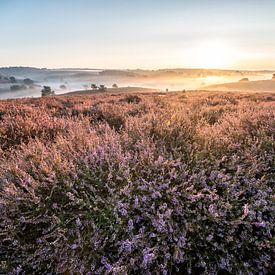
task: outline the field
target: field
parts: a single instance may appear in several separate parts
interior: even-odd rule
[[[274,196],[274,167],[275,93],[246,93],[193,91],[189,92],[122,94],[103,94],[80,96],[65,96],[8,100],[0,101],[0,273],[23,274],[194,274],[267,274],[273,272],[272,252],[273,248],[274,217],[272,213],[272,200]]]

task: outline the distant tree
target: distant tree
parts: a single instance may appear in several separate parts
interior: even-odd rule
[[[28,88],[24,85],[11,85],[10,88],[11,91],[15,91],[24,90]]]
[[[67,85],[60,85],[60,89],[64,89],[63,90],[68,88],[65,86]]]
[[[273,74],[272,80],[275,80],[275,74]]]
[[[247,78],[243,78],[238,81],[240,82],[248,82],[250,80]]]
[[[28,78],[27,78],[23,80],[24,84],[29,85],[33,85],[34,83],[34,81]]]
[[[104,85],[100,85],[99,87],[99,91],[106,91],[107,89],[108,88]]]
[[[118,88],[118,85],[114,83],[112,86],[112,88]]]
[[[9,78],[11,83],[17,83],[16,78],[12,76]]]
[[[95,84],[91,84],[92,91],[93,90],[97,90],[98,88],[99,87]]]
[[[42,88],[41,93],[42,97],[46,96],[50,96],[55,95],[55,92],[51,90],[51,87],[49,86],[43,86],[43,90]]]

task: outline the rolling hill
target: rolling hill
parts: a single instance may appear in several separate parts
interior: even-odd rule
[[[258,81],[251,81],[235,82],[231,83],[219,84],[203,87],[203,89],[207,90],[218,91],[224,90],[222,91],[258,91],[258,92],[262,91],[275,92],[275,80],[260,80]]]

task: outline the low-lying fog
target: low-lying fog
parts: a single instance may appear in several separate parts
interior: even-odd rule
[[[25,90],[11,91],[10,87],[18,83],[4,83],[0,81],[0,99],[26,97],[40,97],[43,86],[49,86],[54,90],[56,94],[60,94],[72,91],[79,90],[89,89],[92,83],[98,85],[103,84],[107,87],[111,87],[115,83],[120,87],[125,87],[130,86],[141,87],[172,91],[181,90],[200,89],[209,85],[236,82],[243,78],[249,78],[250,81],[257,80],[266,80],[272,78],[272,72],[263,71],[259,72],[237,71],[205,70],[170,70],[148,71],[137,70],[129,71],[118,71],[112,70],[108,71],[92,70],[53,70],[29,68],[0,68],[0,75],[8,77],[14,76],[19,82],[26,78],[32,79],[34,83],[31,88],[27,85]]]

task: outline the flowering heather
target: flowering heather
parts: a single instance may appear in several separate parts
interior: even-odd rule
[[[0,256],[1,260],[0,273],[19,274],[140,274],[267,274],[273,272],[273,259],[274,245],[272,241],[274,230],[274,169],[275,95],[270,93],[230,93],[188,92],[163,94],[103,95],[10,100],[0,102]]]

